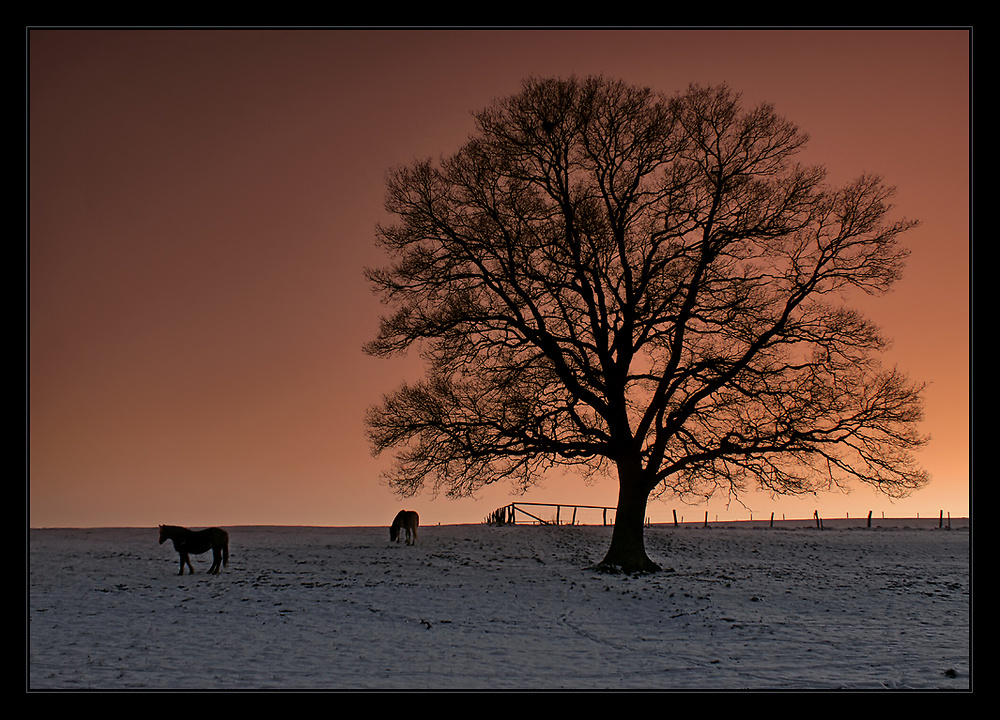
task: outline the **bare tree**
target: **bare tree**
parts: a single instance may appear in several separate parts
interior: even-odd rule
[[[843,304],[847,291],[886,292],[899,276],[906,254],[896,238],[915,223],[889,220],[891,190],[869,175],[841,188],[826,187],[824,169],[794,163],[808,137],[766,105],[746,110],[730,89],[693,87],[672,97],[602,78],[565,80],[528,80],[521,91],[477,114],[477,133],[452,157],[399,168],[389,177],[386,207],[399,221],[378,229],[378,239],[391,256],[390,267],[367,271],[374,288],[393,309],[365,351],[384,357],[419,346],[427,362],[426,378],[385,396],[366,418],[374,453],[397,449],[389,484],[405,496],[417,493],[428,483],[452,496],[464,496],[505,477],[524,489],[555,465],[573,465],[590,472],[617,471],[619,495],[613,538],[602,566],[630,572],[657,570],[644,549],[643,521],[651,493],[707,497],[719,491],[737,496],[750,484],[781,494],[813,492],[858,480],[893,496],[904,495],[928,480],[911,455],[926,440],[917,432],[922,388],[877,361],[887,342],[870,322]]]

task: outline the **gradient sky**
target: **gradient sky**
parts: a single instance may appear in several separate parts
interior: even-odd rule
[[[924,429],[934,439],[920,455],[933,483],[907,500],[891,502],[859,486],[853,493],[781,500],[751,494],[740,504],[684,505],[677,501],[650,503],[649,516],[666,521],[673,509],[688,519],[781,516],[931,516],[970,513],[970,36],[966,30],[627,30],[623,31],[401,30],[39,30],[28,31],[28,490],[30,527],[265,525],[382,525],[403,505],[420,511],[423,524],[474,522],[513,499],[507,485],[492,486],[479,499],[455,501],[427,494],[400,501],[379,480],[389,458],[373,459],[364,434],[363,411],[403,380],[423,374],[419,358],[379,361],[361,353],[384,310],[363,278],[363,268],[386,262],[374,243],[374,225],[388,219],[383,209],[385,171],[415,159],[453,154],[473,130],[472,112],[519,90],[523,78],[598,74],[672,93],[692,83],[727,83],[750,104],[767,101],[812,136],[804,161],[826,164],[833,183],[873,170],[897,187],[897,213],[923,222],[902,239],[912,252],[906,275],[893,294],[861,306],[896,342],[885,361],[928,383]],[[571,475],[551,478],[520,500],[614,506],[617,481],[591,485]]]

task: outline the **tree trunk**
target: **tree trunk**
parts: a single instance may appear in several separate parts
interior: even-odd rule
[[[614,527],[610,546],[604,559],[599,563],[598,568],[604,570],[628,573],[656,572],[660,570],[659,566],[648,558],[644,544],[644,520],[649,491],[643,485],[640,471],[630,471],[620,464],[619,469],[620,490]]]

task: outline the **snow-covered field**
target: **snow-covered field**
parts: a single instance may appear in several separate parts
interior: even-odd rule
[[[205,574],[212,555],[193,556],[197,575],[177,576],[177,556],[169,543],[157,545],[157,529],[29,530],[28,689],[578,689],[859,689],[904,688],[970,690],[970,532],[967,524],[939,531],[936,519],[923,527],[812,529],[807,521],[777,527],[650,527],[646,533],[648,554],[669,571],[645,576],[614,576],[588,569],[606,550],[612,529],[598,526],[515,526],[459,525],[422,527],[416,546],[389,545],[387,528],[231,527],[229,567],[218,577]]]

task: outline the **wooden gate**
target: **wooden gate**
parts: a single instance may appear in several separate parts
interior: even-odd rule
[[[506,525],[517,524],[519,520],[523,522],[549,525],[572,524],[578,524],[578,511],[589,510],[601,510],[601,525],[613,524],[615,507],[583,505],[544,503],[531,503],[525,502],[510,504],[497,509],[486,518],[485,522],[489,524]],[[554,508],[554,518],[551,512],[546,513],[540,508]],[[583,513],[579,513],[580,524],[597,524],[583,522]],[[564,510],[573,512],[568,519],[563,513]]]

